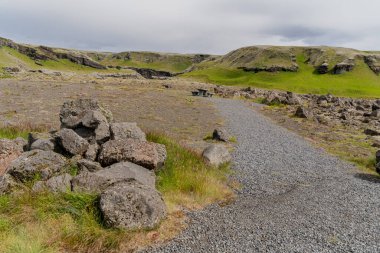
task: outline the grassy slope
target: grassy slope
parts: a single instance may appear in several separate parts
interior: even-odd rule
[[[226,177],[229,173],[227,165],[219,169],[206,165],[200,156],[178,145],[175,141],[163,136],[155,134],[148,134],[149,139],[166,145],[168,154],[167,164],[158,174],[158,180],[157,189],[162,193],[169,210],[169,217],[152,233],[148,231],[129,231],[106,228],[103,224],[98,207],[98,199],[97,195],[70,192],[59,194],[26,192],[22,194],[0,196],[0,252],[8,253],[67,252],[128,252],[135,247],[150,244],[155,240],[150,239],[152,235],[158,235],[163,240],[172,236],[181,230],[181,224],[178,220],[182,216],[181,207],[194,208],[200,207],[212,202],[229,198],[233,195],[226,183]],[[26,137],[27,127],[21,128],[14,128],[0,129],[0,138],[14,138],[18,136]]]
[[[340,96],[363,97],[380,97],[380,76],[375,75],[364,62],[359,61],[353,72],[337,75],[328,74],[324,75],[314,74],[314,68],[308,64],[304,63],[305,59],[303,55],[297,55],[297,62],[301,69],[296,73],[289,72],[271,73],[265,72],[255,73],[251,73],[240,70],[224,67],[221,65],[208,66],[203,63],[203,69],[181,75],[184,77],[214,83],[226,85],[251,86],[268,89],[275,89],[291,91],[301,93],[305,93],[324,94],[329,93]]]
[[[81,73],[104,72],[128,72],[127,70],[125,71],[124,70],[120,71],[116,69],[106,70],[101,70],[77,64],[74,63],[66,59],[62,59],[57,61],[50,60],[46,61],[38,61],[43,65],[41,66],[37,65],[34,60],[31,59],[27,56],[20,53],[16,50],[6,47],[0,47],[0,71],[2,71],[2,67],[13,67],[21,65],[28,69],[46,69],[59,71],[76,72]]]
[[[99,62],[106,66],[110,65],[117,66],[123,66],[143,68],[148,68],[165,71],[172,72],[179,72],[183,71],[192,65],[191,57],[184,55],[170,55],[160,54],[145,52],[130,52],[131,60],[117,59],[109,55]]]

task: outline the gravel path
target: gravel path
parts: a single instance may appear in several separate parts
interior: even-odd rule
[[[150,249],[149,252],[372,252],[380,252],[380,180],[363,175],[352,166],[313,147],[300,137],[278,126],[250,108],[240,101],[215,99],[215,102],[221,113],[228,121],[230,132],[238,138],[238,145],[234,155],[234,167],[237,179],[244,185],[235,203],[225,207],[213,206],[190,215],[191,221],[189,228],[168,244],[156,249]]]

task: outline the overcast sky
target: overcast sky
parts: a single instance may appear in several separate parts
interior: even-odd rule
[[[0,0],[0,36],[27,43],[70,48],[107,51],[118,51],[139,50],[188,53],[211,53],[222,54],[243,46],[264,44],[277,45],[325,45],[349,47],[368,50],[380,50],[380,1],[374,0]]]

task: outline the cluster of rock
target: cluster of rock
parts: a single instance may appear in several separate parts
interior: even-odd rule
[[[360,99],[336,97],[332,95],[315,95],[307,94],[303,95],[290,92],[272,91],[254,88],[248,88],[239,90],[222,86],[218,86],[214,89],[216,94],[225,97],[242,97],[250,99],[260,99],[266,104],[270,105],[275,104],[281,104],[288,105],[286,109],[297,117],[304,118],[323,124],[330,125],[341,124],[353,127],[359,130],[365,130],[364,133],[370,136],[373,140],[373,145],[380,147],[380,100],[368,99]]]
[[[166,207],[160,194],[155,188],[155,171],[162,167],[166,159],[166,149],[164,145],[147,141],[145,134],[135,123],[113,123],[112,114],[100,106],[97,101],[89,99],[80,99],[73,101],[65,102],[60,111],[61,130],[48,133],[31,133],[27,142],[23,143],[22,138],[15,141],[5,140],[0,140],[0,161],[4,158],[4,168],[6,165],[6,171],[0,179],[0,193],[5,194],[32,184],[32,191],[41,191],[45,190],[55,192],[69,191],[99,194],[100,198],[100,208],[107,226],[130,229],[143,228],[154,228],[166,215]],[[77,173],[70,173],[74,167],[78,169]],[[13,156],[6,156],[4,150]]]

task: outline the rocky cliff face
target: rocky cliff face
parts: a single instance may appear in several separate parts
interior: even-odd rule
[[[77,64],[87,66],[98,69],[106,69],[106,67],[93,60],[89,57],[84,54],[78,52],[74,52],[69,50],[58,51],[52,48],[44,46],[35,47],[33,46],[19,44],[7,39],[0,38],[0,47],[5,46],[14,49],[23,54],[29,57],[34,60],[51,60],[66,59]]]

